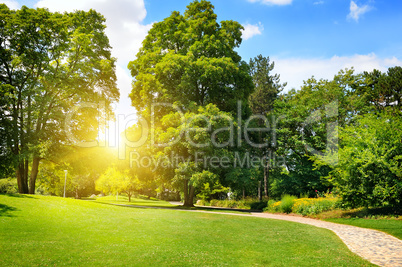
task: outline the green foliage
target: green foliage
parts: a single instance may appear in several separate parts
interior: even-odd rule
[[[339,207],[339,199],[335,198],[302,198],[296,200],[292,210],[293,213],[297,213],[303,215],[313,215],[332,210]]]
[[[253,59],[250,59],[250,74],[252,78],[255,89],[249,98],[250,107],[254,114],[259,114],[266,115],[272,110],[274,106],[274,102],[278,97],[279,94],[287,84],[280,84],[280,76],[277,74],[272,75],[271,73],[274,68],[274,62],[271,63],[269,57],[264,57],[261,55],[259,55]]]
[[[140,187],[138,178],[129,174],[128,170],[122,172],[118,170],[114,167],[109,167],[100,177],[96,182],[96,189],[103,192],[107,194],[111,193],[116,195],[123,192],[127,194],[130,201],[134,191],[137,191]]]
[[[76,137],[78,143],[95,139],[97,131],[96,117],[106,115],[94,111],[81,109],[66,124],[66,116],[77,103],[88,102],[104,102],[106,112],[111,111],[110,104],[120,96],[116,86],[115,59],[111,57],[111,48],[105,32],[105,18],[93,10],[87,12],[77,11],[70,13],[53,13],[46,9],[32,9],[25,6],[18,10],[10,10],[6,5],[0,4],[0,28],[1,32],[0,51],[0,78],[2,94],[0,96],[0,130],[3,138],[0,144],[0,155],[12,156],[12,167],[16,173],[20,193],[34,193],[36,180],[38,174],[40,161],[44,159],[56,161],[65,146],[75,142],[67,137],[65,129],[69,126],[72,135]]]
[[[13,194],[19,192],[17,191],[17,187],[16,180],[15,179],[11,180],[12,179],[0,179],[0,194]]]
[[[259,201],[257,202],[257,201],[250,204],[250,209],[253,210],[262,210],[266,208],[268,204],[268,202],[266,201]]]
[[[248,72],[248,66],[241,58],[235,50],[241,43],[241,32],[242,26],[236,21],[223,21],[219,24],[212,4],[208,1],[203,0],[190,3],[183,15],[176,11],[162,21],[154,24],[143,42],[143,46],[138,53],[136,59],[130,62],[128,66],[134,79],[132,91],[130,95],[134,107],[141,112],[151,103],[172,103],[179,101],[187,107],[192,101],[200,105],[215,104],[223,111],[236,111],[236,100],[246,100],[253,89],[251,78]]]
[[[276,202],[275,200],[269,200],[267,207],[263,210],[270,212],[295,213],[300,214],[305,216],[308,215],[313,215],[332,210],[336,209],[340,206],[339,199],[330,197],[331,198],[303,198],[297,199],[295,196],[286,195],[282,197],[281,201]]]
[[[65,175],[64,170],[68,171],[66,186],[66,196],[74,196],[77,198],[86,197],[96,193],[95,186],[95,182],[104,171],[112,164],[111,159],[115,157],[111,150],[105,147],[94,147],[90,148],[74,147],[70,147],[67,149],[63,149],[64,153],[58,156],[57,161],[48,161],[43,160],[40,164],[40,170],[38,180],[38,188],[41,194],[49,194],[63,197]]]
[[[285,213],[290,213],[292,212],[292,208],[294,204],[294,202],[296,198],[295,196],[288,195],[284,195],[281,200],[281,202],[279,206],[280,211],[281,211]]]
[[[267,205],[267,201],[261,201],[257,199],[251,198],[244,198],[246,199],[234,200],[221,200],[213,199],[208,203],[203,202],[205,203],[203,204],[210,204],[206,206],[211,206],[229,208],[245,209],[258,210],[263,210]]]
[[[229,190],[229,188],[227,187],[223,187],[218,180],[215,183],[211,182],[204,183],[204,186],[200,188],[200,193],[196,195],[199,198],[203,201],[209,201],[214,195],[218,195],[222,194],[226,195],[226,194]]]
[[[193,199],[201,190],[205,190],[205,184],[208,183],[209,188],[213,188],[216,184],[218,189],[224,192],[226,189],[218,187],[221,182],[218,178],[227,171],[221,164],[231,164],[233,156],[229,150],[230,143],[233,138],[233,132],[236,126],[233,122],[234,120],[230,113],[223,112],[213,104],[209,104],[206,106],[196,106],[181,116],[176,112],[172,112],[166,115],[162,119],[162,127],[156,130],[156,139],[158,143],[168,143],[164,148],[155,147],[154,154],[155,161],[160,163],[156,166],[152,166],[161,179],[167,183],[172,184],[174,188],[184,191],[184,198],[186,205],[193,205]],[[181,160],[172,161],[172,155]],[[226,162],[221,162],[223,157]],[[216,163],[211,161],[216,159]]]
[[[339,149],[339,163],[328,178],[328,180],[338,187],[344,203],[349,206],[353,207],[364,206],[382,206],[391,205],[396,207],[402,205],[402,142],[401,144],[402,136],[402,121],[400,115],[394,116],[388,112],[384,112],[377,114],[368,114],[357,117],[355,125],[346,126],[340,129],[340,133],[341,145]]]

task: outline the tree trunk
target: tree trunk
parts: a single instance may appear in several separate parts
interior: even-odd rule
[[[264,168],[264,196],[267,197],[268,197],[268,188],[267,184],[268,174],[269,169],[268,171],[268,165],[265,165]]]
[[[187,183],[190,181],[186,180],[184,184],[184,205],[182,206],[189,207],[193,207],[193,201],[195,190],[195,188]]]
[[[20,194],[29,194],[27,182],[27,177],[25,176],[26,172],[24,166],[25,166],[24,162],[20,162],[17,168],[16,173],[17,178],[18,188]]]
[[[264,167],[264,194],[267,199],[269,196],[269,187],[268,189],[269,183],[269,159],[267,159],[267,162],[265,166]]]
[[[195,188],[194,187],[190,185],[190,189],[189,200],[189,205],[190,203],[189,207],[193,207],[194,206],[193,201],[195,192]]]
[[[32,164],[32,168],[30,177],[29,186],[29,194],[35,194],[35,185],[38,172],[39,165],[40,159],[39,157],[34,157],[33,160]]]
[[[131,201],[131,193],[128,193],[127,191],[127,195],[128,197],[130,203]]]
[[[184,185],[184,190],[183,188],[184,196],[184,206],[187,206],[188,200],[188,180],[185,180]]]

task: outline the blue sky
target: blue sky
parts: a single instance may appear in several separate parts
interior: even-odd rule
[[[280,74],[282,82],[288,82],[287,90],[291,88],[300,88],[304,80],[311,77],[331,79],[340,69],[354,66],[357,72],[370,71],[374,68],[384,71],[389,67],[402,64],[402,1],[397,0],[233,0],[211,0],[219,20],[236,20],[245,27],[243,42],[238,51],[245,61],[260,54],[270,57],[276,64],[274,71]],[[87,10],[93,8],[105,15],[107,22],[107,31],[113,50],[113,55],[118,58],[117,66],[118,84],[121,91],[121,101],[116,107],[116,113],[128,115],[134,112],[128,97],[131,87],[131,78],[126,67],[128,62],[134,58],[148,30],[152,27],[152,23],[164,20],[174,9],[183,13],[190,0],[175,1],[157,0],[71,0],[67,1],[53,0],[11,0],[3,1],[11,8],[18,8],[22,5],[33,7],[46,7],[53,11],[71,11],[75,9]]]
[[[358,10],[364,11],[354,17],[349,17],[352,0],[302,0],[284,1],[276,0],[276,2],[287,2],[291,4],[276,5],[268,3],[271,1],[258,1],[236,0],[213,0],[213,4],[219,20],[235,20],[244,25],[248,24],[259,26],[262,35],[257,35],[250,39],[244,41],[239,51],[244,58],[248,59],[258,53],[270,56],[289,57],[300,57],[309,58],[314,57],[327,58],[335,55],[342,56],[352,56],[356,54],[366,54],[373,53],[381,57],[402,57],[402,38],[399,32],[402,28],[402,1],[354,1]],[[149,23],[160,20],[169,15],[172,10],[184,12],[186,4],[191,1],[159,1],[145,0],[145,7],[148,13],[143,23]]]

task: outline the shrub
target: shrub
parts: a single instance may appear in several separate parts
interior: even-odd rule
[[[267,201],[260,201],[257,199],[249,198],[245,198],[247,199],[235,200],[220,200],[212,199],[210,202],[210,206],[223,207],[227,208],[248,209],[259,210],[263,210],[266,206],[267,208]],[[202,202],[197,201],[197,205]]]
[[[337,203],[338,199],[336,198],[303,198],[295,200],[295,202],[292,211],[299,214],[305,215],[316,214],[327,211],[335,209],[337,207]]]
[[[197,199],[196,205],[201,206],[210,206],[210,203],[204,200],[200,200],[202,199],[198,200]]]
[[[274,212],[279,212],[278,206],[279,208],[280,201],[276,201],[272,199],[268,201],[267,206],[268,207],[264,208],[264,211],[271,212],[276,213]]]
[[[284,212],[285,213],[290,213],[292,212],[292,208],[294,204],[294,200],[297,198],[295,196],[285,195],[284,195],[281,200],[281,202],[279,206],[280,211]]]
[[[334,197],[324,198],[303,198],[297,199],[293,196],[285,195],[281,201],[275,202],[274,200],[270,200],[267,207],[263,211],[274,212],[280,212],[289,213],[291,212],[300,214],[305,216],[306,215],[318,214],[323,212],[328,211],[339,208],[340,203],[339,199]]]
[[[387,112],[375,114],[368,114],[361,116],[357,116],[355,123],[340,128],[339,136],[342,143],[336,156],[339,160],[328,179],[339,189],[343,204],[347,207],[357,207],[361,206],[370,207],[376,207],[391,206],[396,208],[402,206],[402,176],[401,167],[402,163],[401,159],[402,147],[402,123],[399,112],[396,117],[394,113]]]
[[[17,190],[15,181],[7,179],[0,179],[0,193],[7,194],[11,194],[19,192]]]
[[[266,209],[268,202],[266,201],[260,201],[256,202],[252,202],[250,205],[250,209],[255,210],[264,210],[265,207]]]

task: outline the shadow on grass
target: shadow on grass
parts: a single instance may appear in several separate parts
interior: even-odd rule
[[[16,194],[2,194],[8,197],[23,198],[30,198],[34,199],[34,197],[30,195],[22,194],[14,193]]]
[[[357,209],[349,211],[343,212],[341,216],[343,218],[366,218],[372,216],[386,216],[384,217],[391,216],[389,217],[397,216],[401,216],[402,214],[402,207],[381,207],[379,208],[367,208]]]
[[[19,210],[17,208],[9,206],[4,204],[0,204],[0,217],[15,217],[11,214],[10,214],[11,212]]]
[[[148,205],[150,206],[144,205],[126,204],[122,204],[106,202],[102,202],[98,201],[97,203],[110,205],[124,207],[135,208],[156,209],[178,210],[185,210],[204,211],[223,212],[227,212],[244,213],[257,212],[261,212],[263,211],[255,210],[233,209],[229,208],[206,207],[185,207],[181,205],[173,206],[168,207],[170,206]]]

